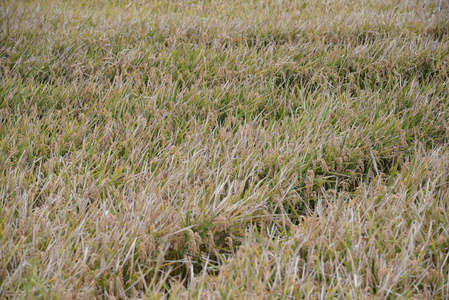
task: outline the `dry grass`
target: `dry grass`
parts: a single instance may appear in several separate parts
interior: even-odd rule
[[[440,0],[410,1],[357,0],[313,1],[59,1],[1,1],[0,6],[0,298],[200,298],[260,298],[447,299],[449,295],[449,121],[449,2]]]

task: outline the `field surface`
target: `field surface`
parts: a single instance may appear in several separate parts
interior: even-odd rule
[[[157,1],[5,1],[0,1],[0,298],[9,299],[126,299],[131,298],[166,299],[449,299],[449,2],[444,0],[224,1],[213,0]]]

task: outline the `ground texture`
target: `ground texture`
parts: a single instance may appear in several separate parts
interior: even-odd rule
[[[91,298],[190,298],[263,299],[267,298],[438,299],[449,298],[449,2],[443,0],[225,1],[0,1],[0,298],[86,299]]]

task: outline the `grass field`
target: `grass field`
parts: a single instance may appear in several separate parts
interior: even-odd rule
[[[0,298],[47,299],[131,298],[320,299],[449,299],[449,2],[444,0],[222,1],[215,0],[155,1],[7,1],[0,1]]]

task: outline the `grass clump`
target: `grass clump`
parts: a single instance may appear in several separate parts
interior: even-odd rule
[[[449,293],[448,273],[449,221],[446,215],[448,194],[449,70],[448,4],[443,1],[291,1],[35,1],[5,1],[0,4],[0,292],[2,298],[231,298],[446,298]]]

